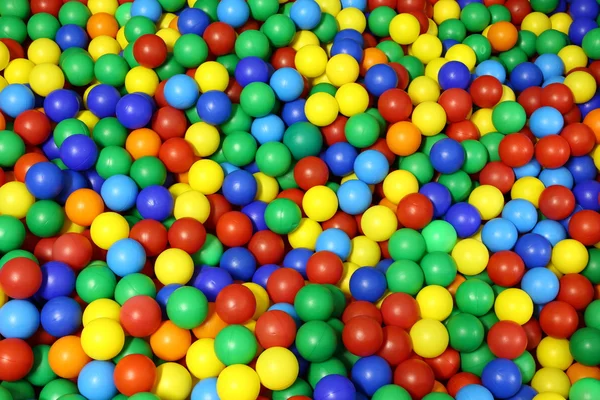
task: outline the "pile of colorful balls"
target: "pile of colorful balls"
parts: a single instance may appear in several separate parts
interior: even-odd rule
[[[495,400],[600,400],[600,73],[600,0],[0,0],[0,400]]]

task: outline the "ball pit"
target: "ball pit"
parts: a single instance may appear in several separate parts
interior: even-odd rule
[[[600,5],[593,0],[0,0],[0,400],[154,400],[450,400],[594,400],[600,389]]]

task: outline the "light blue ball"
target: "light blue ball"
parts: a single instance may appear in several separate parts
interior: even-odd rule
[[[525,233],[531,231],[535,226],[538,220],[538,215],[537,210],[533,204],[529,201],[524,199],[514,199],[507,202],[502,212],[502,218],[506,219],[514,224],[519,233]]]
[[[23,112],[34,108],[35,104],[35,97],[30,88],[22,84],[9,84],[0,93],[0,110],[10,117],[15,118]]]
[[[188,109],[195,105],[199,97],[199,90],[198,85],[192,77],[184,74],[178,74],[168,79],[164,87],[164,96],[167,103],[172,107],[182,110]]]
[[[574,185],[574,180],[573,176],[569,170],[565,167],[562,167],[554,169],[545,169],[539,174],[539,178],[546,188],[553,185],[559,185],[567,187],[568,189],[572,189]]]
[[[250,132],[259,144],[275,141],[281,141],[284,135],[285,129],[285,125],[279,116],[270,113],[269,115],[255,119],[252,123]]]
[[[514,246],[518,238],[518,232],[516,227],[510,220],[502,218],[496,218],[487,222],[482,229],[482,242],[491,252],[495,252],[511,250]]]
[[[146,254],[142,245],[134,239],[127,238],[116,241],[108,250],[106,259],[108,267],[118,276],[122,277],[134,273],[141,272],[146,261]]]
[[[494,397],[488,389],[483,386],[475,384],[471,384],[463,387],[457,393],[455,399],[458,400],[494,400]]]
[[[543,220],[538,222],[532,232],[533,233],[540,235],[544,237],[554,246],[559,242],[567,238],[567,234],[566,229],[562,226],[560,222],[552,220]]]
[[[217,16],[219,20],[235,28],[239,28],[246,23],[250,15],[250,9],[247,3],[242,0],[223,0],[218,4],[217,11]]]
[[[113,375],[115,368],[115,364],[110,361],[100,361],[94,360],[84,366],[79,375],[77,381],[78,388],[81,394],[90,400],[111,400],[118,392],[114,382]]]
[[[119,212],[125,211],[133,207],[136,203],[138,192],[138,187],[134,180],[128,176],[124,175],[115,175],[108,178],[103,184],[101,190],[101,196],[106,206],[111,210]]]
[[[560,133],[564,125],[564,120],[562,115],[556,108],[545,106],[534,111],[530,117],[529,126],[532,132],[536,137],[541,138],[551,135],[556,135]]]
[[[337,194],[340,209],[345,212],[351,215],[357,215],[363,213],[370,206],[372,199],[372,194],[368,185],[362,181],[358,180],[350,180],[343,183],[338,189]]]
[[[476,67],[475,74],[477,76],[482,76],[487,75],[492,76],[498,79],[502,83],[504,83],[506,79],[506,71],[500,62],[493,60],[485,60]]]
[[[536,177],[540,174],[541,166],[538,161],[534,158],[522,167],[513,168],[513,171],[517,180],[523,177]]]
[[[37,330],[40,324],[40,315],[36,307],[30,302],[26,300],[10,300],[0,308],[0,335],[6,338],[12,338],[27,339],[33,335]]]
[[[316,242],[315,251],[328,251],[336,254],[343,262],[347,259],[351,251],[351,240],[347,234],[342,229],[332,228],[323,231],[318,237]]]
[[[290,10],[290,17],[297,27],[303,30],[310,30],[316,27],[320,23],[321,17],[321,9],[317,2],[313,0],[300,0],[295,2],[294,2]]]
[[[130,13],[132,17],[139,16],[143,16],[153,21],[154,22],[158,22],[162,14],[162,7],[160,3],[156,0],[134,0],[131,7]]]
[[[388,174],[389,168],[389,164],[385,156],[380,152],[376,150],[366,150],[357,156],[354,162],[354,170],[358,178],[362,181],[368,184],[376,184],[382,182]]]
[[[561,76],[564,72],[564,64],[562,60],[558,55],[550,53],[539,55],[534,64],[538,66],[542,72],[544,79],[545,80],[559,76]]]
[[[220,400],[218,395],[216,386],[217,384],[217,378],[207,378],[200,381],[195,385],[191,395],[191,400]]]
[[[531,298],[535,304],[545,304],[555,299],[559,291],[559,281],[557,277],[553,272],[546,268],[541,267],[528,270],[522,278],[521,287]]]
[[[279,100],[286,102],[294,101],[300,97],[304,88],[304,80],[298,71],[292,68],[286,67],[276,70],[271,77],[269,83]]]

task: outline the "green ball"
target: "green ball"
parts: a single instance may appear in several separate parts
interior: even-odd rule
[[[299,328],[296,337],[295,344],[300,356],[310,362],[323,362],[332,357],[336,350],[338,342],[338,338],[336,332],[327,322],[314,320],[307,322]]]
[[[481,32],[490,24],[491,18],[490,13],[488,9],[484,4],[476,2],[472,2],[465,6],[462,10],[460,15],[460,19],[463,23],[469,32]]]
[[[186,115],[186,116],[191,125],[192,124],[199,122],[203,122],[202,121],[199,116],[197,110],[195,106],[194,106],[184,111]],[[232,105],[235,106],[237,105]]]
[[[167,315],[172,322],[177,326],[183,329],[192,329],[197,327],[204,322],[208,314],[208,301],[205,295],[199,290],[192,286],[184,286],[177,289],[169,296],[166,309]]]
[[[296,28],[294,23],[288,16],[281,14],[275,14],[268,17],[260,29],[274,47],[279,48],[287,46],[291,43],[296,33]]]
[[[461,170],[460,170],[452,174],[444,174],[439,177],[438,182],[446,187],[450,191],[452,198],[454,202],[459,202],[463,201],[467,199],[472,189],[472,183],[471,179],[467,173]]]
[[[420,264],[424,277],[426,285],[438,285],[444,287],[448,286],[455,280],[457,273],[457,267],[453,258],[448,253],[436,251],[438,252],[430,252],[423,257]]]
[[[154,283],[151,278],[146,275],[139,273],[135,273],[123,277],[117,284],[115,290],[115,300],[122,306],[129,298],[141,295],[149,296],[155,299],[156,293],[156,288]]]
[[[476,279],[469,279],[460,285],[456,291],[455,300],[460,311],[466,313],[479,317],[484,315],[490,311],[494,303],[494,292],[491,286],[482,280]]]
[[[258,343],[253,333],[247,328],[241,325],[229,325],[221,330],[216,336],[214,344],[215,352],[220,361],[227,366],[237,364],[246,364],[250,363],[257,353],[258,349]]]
[[[280,235],[285,235],[295,230],[300,223],[302,216],[302,212],[296,203],[289,199],[284,198],[280,198],[274,200],[267,205],[264,216],[267,227],[273,232]]]
[[[60,396],[62,397],[58,400],[85,400],[87,399],[83,396],[79,394],[66,394],[68,395]]]
[[[517,49],[525,53],[526,57],[531,57],[536,54],[537,36],[533,32],[524,30],[520,30],[518,34],[518,38]],[[511,57],[514,56],[521,60],[522,56],[517,50]],[[516,65],[511,64],[511,71]]]
[[[128,21],[132,18],[131,14],[131,10],[132,4],[128,2],[129,3],[124,3],[120,5],[117,9],[115,13],[115,18],[117,21],[120,27],[124,27]]]
[[[461,20],[457,19],[447,19],[440,24],[438,28],[438,36],[441,41],[444,41],[449,39],[461,42],[466,38],[467,33],[467,29],[465,25]]]
[[[60,9],[58,15],[58,19],[61,25],[73,24],[85,29],[88,21],[91,16],[90,10],[82,3],[78,1],[69,1],[64,3]]]
[[[38,386],[43,386],[45,385],[57,377],[57,376],[53,371],[49,364],[49,356],[50,346],[48,345],[43,344],[32,347],[34,359],[33,365],[26,377],[27,381],[33,385]]]
[[[317,93],[321,93],[321,92],[329,94],[334,97],[338,89],[336,87],[329,83],[324,82],[316,85],[312,87],[309,93],[309,97]]]
[[[249,0],[248,3],[250,10],[252,18],[258,21],[266,21],[270,16],[274,15],[278,12],[279,8],[279,0]]]
[[[134,354],[140,354],[152,359],[153,355],[152,350],[150,345],[147,341],[142,338],[132,337],[126,336],[125,341],[123,348],[119,354],[112,359],[113,363],[118,363],[121,359],[129,355]]]
[[[594,60],[600,59],[600,28],[595,28],[586,33],[583,39],[582,43],[582,47],[586,55],[590,58]]]
[[[434,173],[434,169],[432,165],[429,157],[425,154],[421,152],[416,152],[411,155],[401,158],[399,162],[399,169],[404,170],[410,172],[415,176],[421,186],[429,182],[433,179]]]
[[[0,133],[0,167],[5,167],[12,168],[14,165],[21,156],[25,154],[26,149],[25,144],[20,136],[13,132],[8,130],[2,130]]]
[[[131,165],[130,172],[129,171],[131,177],[138,185],[141,189],[154,185],[163,185],[166,179],[167,173],[164,163],[156,157],[152,156],[144,156],[134,161]]]
[[[374,35],[381,38],[389,36],[389,26],[391,21],[397,14],[396,10],[392,9],[391,7],[385,6],[380,6],[372,10],[368,17],[367,21],[369,29]]]
[[[286,173],[280,176],[276,177],[276,179],[279,185],[281,190],[284,190],[293,188],[297,188],[299,187],[294,177],[294,171],[295,163],[291,163],[290,167]]]
[[[506,68],[510,74],[516,66],[522,63],[527,62],[528,56],[526,52],[522,48],[518,47],[513,47],[512,49],[502,53],[499,56],[500,61]],[[536,35],[532,33],[532,35]]]
[[[485,315],[479,318],[479,319],[482,323],[486,331],[486,332],[490,330],[492,326],[496,324],[499,320],[495,312],[492,310]]]
[[[15,258],[17,258],[24,257],[32,260],[39,264],[39,262],[35,256],[30,252],[25,250],[20,249],[16,249],[8,252],[1,257],[0,258],[0,270],[1,270],[5,263]]]
[[[61,25],[56,17],[50,14],[46,13],[37,13],[32,16],[29,20],[27,24],[27,33],[32,41],[36,39],[45,38],[53,40],[55,37],[57,32]]]
[[[126,39],[128,43],[132,44],[140,37],[146,34],[156,34],[156,26],[152,20],[144,16],[133,16],[125,25],[124,30],[124,34]]]
[[[559,3],[559,0],[531,0],[530,3],[533,10],[539,12],[546,14],[550,13],[555,10]]]
[[[118,88],[124,85],[125,78],[130,69],[130,67],[124,58],[115,54],[104,54],[98,58],[94,66],[94,73],[97,80],[101,83],[109,85]]]
[[[63,142],[69,137],[77,134],[81,134],[85,135],[89,137],[91,133],[85,123],[77,119],[73,118],[63,120],[56,125],[53,136],[55,144],[60,148]]]
[[[480,141],[486,148],[490,162],[496,161],[500,161],[500,157],[498,151],[499,145],[502,140],[505,136],[502,134],[497,132],[493,132],[483,136]]]
[[[163,10],[167,12],[174,12],[178,11],[183,8],[186,4],[186,0],[158,0],[159,4],[161,5]]]
[[[115,146],[107,146],[100,151],[96,165],[96,169],[98,173],[102,178],[107,179],[112,176],[117,175],[128,175],[132,167],[132,159],[130,154],[124,148]]]
[[[89,265],[82,270],[78,275],[76,281],[76,293],[87,303],[103,298],[108,299],[112,299],[114,294],[117,283],[116,275],[106,266],[97,266]]]
[[[575,382],[571,387],[569,393],[569,400],[590,400],[595,399],[600,391],[600,380],[592,378],[584,378]]]
[[[155,69],[155,71],[158,76],[160,80],[167,80],[175,75],[184,74],[187,70],[175,59],[174,54],[170,53],[167,57],[166,60],[162,65]]]
[[[268,84],[261,82],[252,82],[243,88],[240,97],[240,104],[243,110],[250,116],[256,118],[263,117],[271,113],[275,105],[275,95],[272,89]]]
[[[286,173],[291,165],[292,159],[291,153],[287,146],[280,142],[268,142],[261,145],[256,152],[256,164],[260,171],[269,176],[274,177],[280,176]]]
[[[600,249],[592,248],[588,250],[589,256],[589,260],[587,265],[585,269],[580,273],[584,276],[591,282],[595,285],[600,283]]]
[[[586,327],[576,331],[570,339],[570,351],[575,361],[587,366],[595,366],[600,364],[600,330],[592,327]]]
[[[226,135],[239,131],[248,132],[250,131],[252,123],[252,119],[242,108],[239,104],[233,104],[231,116],[229,120],[220,126],[222,132]],[[196,107],[191,108],[196,110]]]
[[[481,377],[484,367],[490,362],[496,358],[491,351],[487,343],[483,343],[481,346],[474,351],[470,352],[461,352],[460,356],[461,360],[461,370],[464,372],[469,372],[478,376]]]
[[[399,260],[392,263],[386,271],[386,278],[388,290],[393,293],[398,292],[410,294],[412,296],[416,295],[423,287],[424,279],[424,275],[422,270],[416,262],[409,260]]]
[[[13,216],[5,215],[0,215],[0,253],[7,253],[13,250],[19,249],[25,240],[26,234],[25,227],[22,222]]]
[[[65,219],[64,211],[59,204],[51,200],[40,200],[33,204],[27,213],[26,218],[27,227],[31,233],[42,238],[46,238],[54,236],[58,234],[64,225]]]
[[[310,385],[314,388],[319,381],[326,376],[334,374],[344,376],[348,376],[348,373],[344,364],[341,360],[335,357],[333,357],[328,360],[318,363],[311,363],[308,369],[308,373],[307,378]]]
[[[63,62],[61,62],[61,67],[68,82],[74,86],[78,86],[81,87],[90,84],[94,78],[94,63],[91,57],[86,53],[77,53],[65,58]]]
[[[460,352],[469,353],[477,350],[484,340],[485,335],[484,326],[478,318],[470,314],[462,313],[457,313],[449,318],[446,325],[450,339],[450,346]]]
[[[348,119],[344,128],[345,137],[350,144],[360,149],[368,147],[374,144],[380,136],[380,128],[379,123],[373,115],[366,113],[360,113],[352,116]]]
[[[307,122],[298,122],[288,127],[285,132],[283,138],[283,142],[289,149],[294,159],[299,160],[309,156],[318,156],[323,145],[323,136],[320,131],[319,128]]]
[[[196,68],[206,60],[208,56],[208,46],[205,41],[201,36],[194,34],[185,34],[178,38],[174,45],[173,52],[175,61],[185,68]]]
[[[198,8],[205,12],[210,18],[212,22],[216,21],[218,20],[217,15],[217,9],[219,0],[197,0],[194,4],[193,8]]]
[[[522,383],[525,384],[529,383],[532,379],[536,371],[536,363],[534,358],[529,351],[524,351],[520,356],[513,360],[519,369],[521,373],[522,379]]]
[[[229,76],[234,76],[236,67],[240,60],[235,54],[228,54],[226,55],[220,56],[216,58],[216,61],[224,66],[228,72]]]
[[[93,134],[93,138],[98,147],[102,148],[110,146],[124,147],[125,145],[128,133],[126,128],[114,117],[109,117],[100,119],[94,128]]]
[[[236,55],[241,59],[252,56],[260,58],[266,61],[270,55],[270,45],[268,37],[263,32],[256,30],[247,30],[238,35],[234,46]]]
[[[477,63],[480,63],[490,58],[492,51],[491,44],[487,38],[482,35],[478,34],[472,34],[462,42],[471,48],[475,52]],[[474,2],[470,4],[475,4]]]
[[[218,239],[217,237],[212,234],[208,233],[206,237],[206,241],[200,250],[192,255],[193,260],[195,265],[202,265],[217,266],[224,251],[222,243]]]
[[[490,12],[491,18],[491,23],[493,24],[500,21],[511,22],[511,16],[510,12],[507,7],[501,4],[494,4],[488,7],[488,11]]]
[[[543,32],[537,37],[536,46],[536,50],[538,54],[557,54],[560,50],[568,45],[568,36],[561,32],[556,30],[551,29]]]
[[[417,58],[411,55],[405,55],[398,60],[398,63],[402,65],[406,68],[409,75],[410,82],[417,77],[424,75],[424,66],[422,62]]]
[[[297,378],[297,380],[288,388],[283,390],[277,391],[272,391],[272,400],[287,400],[294,396],[305,396],[312,397],[313,392],[311,386],[306,381],[301,378]]]
[[[378,388],[372,396],[372,400],[411,400],[410,394],[403,388],[395,384],[388,384]]]
[[[449,223],[443,220],[436,220],[431,222],[421,231],[426,243],[427,252],[439,252],[450,253],[454,247],[457,241],[457,233],[453,226]]]
[[[419,262],[425,254],[426,250],[426,245],[425,240],[421,233],[415,230],[407,228],[402,228],[393,233],[389,240],[389,249],[392,259],[397,260],[408,260],[416,262]]]
[[[422,400],[453,400],[453,397],[446,393],[436,392],[432,392],[423,397]]]
[[[402,48],[399,44],[395,42],[390,40],[386,40],[377,44],[376,48],[384,52],[390,62],[397,62],[405,55]]]
[[[462,170],[469,174],[474,174],[481,171],[487,163],[488,159],[488,153],[485,146],[481,142],[474,140],[466,140],[460,143],[465,151],[466,157],[465,162],[463,165]]]
[[[0,400],[14,400],[12,395],[9,390],[0,385]]]
[[[323,285],[328,288],[332,294],[334,306],[332,317],[336,318],[341,317],[346,307],[346,298],[343,292],[337,286],[330,284]],[[333,319],[327,321],[331,324]]]
[[[296,295],[294,301],[294,306],[299,318],[303,321],[325,321],[331,318],[334,308],[334,301],[332,293],[328,288],[321,285],[309,284],[300,289]]]
[[[586,326],[593,328],[600,329],[600,300],[596,300],[588,305],[584,313],[584,318]]]
[[[527,118],[524,108],[516,101],[505,101],[494,107],[492,114],[492,121],[498,132],[505,134],[516,133],[520,131],[526,124]]]
[[[27,31],[27,27],[25,23],[20,19],[14,16],[0,16],[0,39],[5,38],[12,39],[22,44],[28,36]]]
[[[5,0],[0,3],[0,15],[4,16],[8,16],[15,17],[19,19],[25,19],[29,16],[30,12],[30,8],[29,1],[25,0]]]
[[[240,131],[231,133],[227,136],[225,138],[222,145],[223,154],[227,162],[235,166],[242,167],[247,165],[253,162],[258,148],[255,138],[247,132]]]
[[[334,16],[328,13],[322,13],[320,22],[312,31],[317,37],[321,43],[331,43],[338,31],[338,26],[337,21]]]
[[[149,392],[139,392],[128,398],[130,400],[161,400],[159,396],[156,395]]]
[[[62,396],[70,394],[78,394],[79,392],[76,384],[66,379],[57,379],[50,382],[44,386],[39,394],[39,400],[58,400]]]
[[[35,392],[33,387],[28,381],[24,380],[18,380],[16,381],[5,381],[0,384],[0,386],[9,391],[12,396],[13,400],[29,400],[35,398]]]

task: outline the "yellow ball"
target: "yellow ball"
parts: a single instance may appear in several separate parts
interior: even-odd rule
[[[88,51],[93,60],[96,61],[103,55],[108,54],[119,54],[122,49],[121,48],[117,40],[111,37],[107,36],[99,36],[91,40],[88,47]]]
[[[8,65],[4,71],[4,77],[8,84],[25,84],[29,83],[29,79],[31,71],[34,68],[35,64],[27,59],[21,58],[10,61]]]
[[[185,183],[177,183],[169,187],[169,191],[175,200],[179,195],[192,190],[189,184]]]
[[[195,73],[194,78],[198,84],[200,91],[204,92],[212,90],[225,91],[229,83],[229,75],[227,69],[221,64],[215,61],[209,61],[201,64],[197,69]]]
[[[445,59],[449,61],[458,61],[462,63],[467,66],[469,70],[473,71],[475,67],[477,59],[474,50],[470,47],[464,44],[456,44],[447,51],[445,55]],[[447,1],[443,0],[441,1]]]
[[[326,221],[332,218],[338,209],[338,200],[335,192],[326,186],[314,186],[307,191],[303,197],[302,203],[302,207],[308,218],[318,222]]]
[[[330,59],[327,63],[325,72],[328,80],[335,86],[338,87],[348,83],[355,82],[359,75],[359,64],[353,57],[347,54],[337,54]]]
[[[552,29],[556,30],[565,34],[568,35],[569,29],[573,21],[570,15],[561,11],[560,13],[553,14],[550,18],[551,25]]]
[[[414,43],[420,35],[420,25],[418,19],[410,13],[402,13],[395,16],[391,21],[389,25],[389,30],[391,38],[397,43],[403,45],[408,45]]]
[[[192,277],[194,270],[194,263],[190,255],[183,250],[175,248],[170,248],[165,250],[156,258],[154,268],[157,279],[164,285],[173,284],[178,284],[185,285]]]
[[[316,0],[317,4],[319,5],[322,12],[324,13],[328,13],[334,16],[334,17],[341,11],[342,7],[341,2],[338,0]]]
[[[156,31],[156,36],[160,37],[165,42],[168,52],[172,52],[175,44],[181,35],[178,31],[172,28],[164,28]]]
[[[439,356],[447,349],[449,341],[449,336],[445,326],[439,321],[431,319],[421,319],[414,324],[410,330],[410,335],[414,352],[418,355],[425,358],[434,358]]]
[[[129,44],[129,43],[126,38],[125,34],[125,30],[124,26],[120,28],[119,29],[117,33],[116,39],[122,49],[125,49]]]
[[[201,380],[212,377],[217,377],[221,371],[226,367],[218,358],[215,352],[214,339],[210,338],[203,338],[196,341],[188,348],[186,356],[186,364],[188,369],[194,377]]]
[[[443,321],[449,317],[453,308],[453,298],[449,291],[444,287],[436,285],[429,285],[420,290],[416,297],[416,300],[419,306],[421,317],[425,319],[430,319],[439,321]]]
[[[373,267],[381,260],[381,250],[378,244],[374,241],[365,236],[357,236],[351,240],[351,251],[347,261],[349,261],[360,266],[366,266]]]
[[[320,92],[309,96],[305,103],[304,110],[308,121],[314,125],[319,126],[326,126],[334,122],[338,115],[339,107],[337,100],[330,94],[324,92]]]
[[[437,102],[440,96],[440,88],[437,81],[427,76],[419,76],[412,81],[409,85],[407,92],[411,99],[413,105],[418,105],[425,102]]]
[[[344,262],[343,265],[343,272],[342,277],[339,282],[338,285],[342,291],[346,296],[350,296],[349,282],[352,276],[357,269],[362,267],[352,262]]]
[[[429,34],[431,34],[435,36],[438,36],[438,27],[436,23],[430,18],[428,18],[428,29],[426,33]]]
[[[322,233],[322,228],[319,223],[309,218],[302,218],[297,228],[288,234],[288,240],[292,248],[306,248],[311,250],[315,249],[317,238]]]
[[[398,204],[406,195],[419,192],[419,185],[417,179],[411,172],[402,170],[397,170],[392,172],[384,179],[383,186],[383,191],[386,198],[394,204]]]
[[[437,83],[438,83],[439,70],[449,61],[443,57],[439,57],[432,60],[426,65],[425,70],[425,75]]]
[[[474,206],[479,212],[483,220],[490,220],[500,215],[504,206],[504,197],[501,191],[493,185],[481,185],[472,191],[468,199],[468,203]]]
[[[215,161],[208,159],[204,159],[194,162],[188,173],[189,184],[193,190],[195,190],[206,195],[215,193],[221,188],[224,178],[224,172],[221,166]]]
[[[369,103],[369,95],[366,89],[358,83],[347,83],[339,88],[336,93],[335,98],[338,103],[340,113],[348,117],[364,112],[367,110]]]
[[[277,196],[279,192],[279,185],[276,178],[267,175],[261,172],[253,173],[253,175],[257,183],[257,193],[254,199],[260,201],[267,203],[273,201]]]
[[[524,199],[529,201],[537,208],[539,204],[539,198],[541,194],[545,188],[544,184],[538,179],[533,177],[524,177],[517,180],[514,184],[511,190],[511,199]]]
[[[572,92],[576,103],[580,104],[589,101],[595,94],[597,86],[596,82],[592,75],[584,71],[576,71],[571,73],[565,78],[564,83]]]
[[[256,371],[263,386],[270,390],[283,390],[288,388],[295,382],[298,377],[299,369],[299,365],[296,356],[289,350],[282,347],[272,347],[264,351],[258,358],[256,364]]]
[[[453,249],[451,254],[457,265],[457,268],[460,273],[466,275],[476,275],[482,272],[486,267],[489,260],[489,253],[484,244],[477,240],[472,238],[467,238],[458,241]]]
[[[441,57],[442,51],[442,44],[439,38],[433,34],[425,33],[427,34],[420,35],[412,45],[411,49],[414,56],[418,58],[423,64],[427,64],[433,60]]]
[[[543,13],[539,12],[534,12],[527,14],[521,23],[521,29],[533,32],[538,36],[545,31],[552,28],[551,22],[549,17]]]
[[[506,85],[502,85],[503,92],[501,98],[498,103],[501,103],[505,101],[516,101],[516,96],[513,90],[507,86]]]
[[[150,96],[154,96],[159,83],[159,79],[156,73],[152,69],[140,66],[132,68],[126,75],[125,80],[125,87],[128,93],[133,93],[138,92],[147,94]]]
[[[265,313],[270,305],[270,299],[268,294],[266,290],[261,286],[255,283],[251,282],[246,282],[241,284],[251,290],[255,298],[256,302],[256,309],[252,319],[256,320],[258,318]]]
[[[8,83],[4,77],[0,77],[0,93],[8,84]]]
[[[461,10],[459,5],[457,1],[451,0],[441,0],[434,4],[433,11],[433,20],[439,25],[443,22],[449,19],[459,19]]]
[[[573,358],[569,349],[569,341],[566,339],[559,339],[548,336],[542,339],[536,350],[537,359],[542,367],[548,367],[557,368],[564,371],[573,363]]]
[[[100,119],[91,112],[92,111],[87,110],[83,110],[78,113],[76,117],[79,121],[83,122],[93,135],[93,130],[96,125],[99,121]]]
[[[117,241],[128,237],[130,229],[126,219],[118,213],[112,212],[105,212],[96,217],[92,223],[90,230],[92,240],[100,249],[108,250],[110,246]]]
[[[64,88],[65,78],[61,68],[53,64],[48,63],[46,64],[39,64],[34,67],[31,72],[29,81],[31,89],[37,94],[43,97],[47,96],[53,91]]]
[[[41,38],[33,41],[30,45],[27,51],[27,58],[35,64],[51,64],[58,65],[61,53],[60,47],[53,41],[47,38]]]
[[[569,72],[573,69],[587,66],[588,58],[587,56],[581,47],[574,45],[569,45],[562,48],[557,54],[562,61],[565,67],[565,73]]]
[[[549,393],[541,393],[536,395],[532,400],[566,400],[565,397],[561,396],[560,394],[547,392]]]
[[[4,70],[8,64],[10,60],[10,53],[8,49],[4,43],[0,42],[0,71]]]
[[[563,274],[577,274],[584,270],[588,263],[589,259],[589,254],[587,248],[580,242],[573,239],[564,239],[557,243],[552,250],[552,256],[551,261],[554,267]]]
[[[0,307],[1,307],[8,301],[8,297],[4,292],[0,286]]]
[[[191,146],[196,156],[203,157],[208,157],[216,152],[220,144],[220,136],[217,128],[204,122],[198,122],[191,125],[187,130],[185,135],[185,139]]]
[[[220,400],[254,400],[259,396],[261,382],[258,373],[248,366],[240,364],[236,364],[227,367],[222,371],[217,380],[217,393]]]
[[[103,13],[107,13],[111,15],[114,15],[119,5],[117,0],[89,0],[87,4],[88,8],[92,14]]]
[[[493,110],[489,108],[481,108],[473,113],[471,118],[471,122],[475,124],[479,131],[482,136],[487,135],[485,134],[496,132],[497,130],[493,124],[492,115]]]
[[[315,78],[326,72],[326,66],[328,61],[327,54],[324,49],[317,45],[310,44],[303,47],[298,50],[295,56],[295,65],[297,70],[304,76],[308,78]]]
[[[533,302],[527,293],[520,289],[514,288],[510,288],[501,292],[497,297],[494,306],[494,310],[498,318],[502,321],[506,320],[515,322],[522,325],[529,321],[533,314]]]
[[[571,385],[569,378],[566,373],[557,368],[542,368],[536,372],[531,382],[531,386],[539,393],[555,393],[567,399],[569,392]]]
[[[348,7],[342,9],[335,17],[338,24],[339,30],[352,29],[357,31],[363,33],[367,25],[367,21],[365,15],[362,11],[357,8],[352,7]]]
[[[431,101],[427,101],[417,105],[413,111],[412,116],[412,122],[419,128],[423,135],[428,136],[433,136],[441,132],[444,128],[446,124],[446,114],[443,107],[438,103]]]
[[[320,42],[317,36],[313,32],[304,30],[296,33],[290,45],[296,52],[302,48],[306,46],[312,45],[319,46]]]
[[[119,323],[120,319],[120,314],[121,306],[115,301],[110,299],[102,298],[93,301],[86,306],[83,312],[82,317],[82,323],[85,328],[90,322],[98,319],[105,318],[113,320]]]
[[[193,218],[203,223],[207,220],[210,214],[210,203],[204,194],[194,190],[191,190],[180,194],[175,200],[174,209],[174,216],[176,219],[187,218],[185,217]]]
[[[152,392],[157,395],[160,399],[167,400],[183,400],[188,399],[192,389],[192,379],[187,369],[178,363],[172,362],[167,362],[157,367],[156,374],[156,378]]]
[[[34,196],[29,193],[24,183],[16,181],[8,182],[0,186],[0,215],[7,215],[12,216],[18,219],[24,219],[31,206],[36,202]]]
[[[99,318],[88,323],[83,329],[81,335],[81,344],[84,351],[89,357],[95,360],[110,360],[119,354],[125,343],[125,334],[119,322],[108,318]]]
[[[377,205],[366,210],[362,216],[361,221],[361,226],[362,230],[367,237],[373,241],[380,242],[388,240],[397,229],[398,225],[398,221],[393,211],[389,208],[385,206]]]

